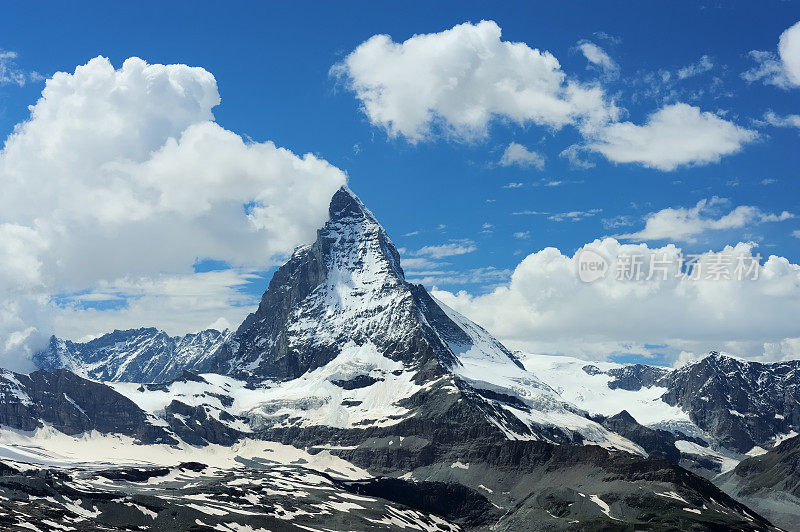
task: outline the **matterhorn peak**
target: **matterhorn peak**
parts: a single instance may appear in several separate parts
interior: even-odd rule
[[[372,213],[347,185],[343,185],[333,194],[329,207],[329,216],[331,220],[352,217],[359,217],[368,218],[377,224],[377,221]]]

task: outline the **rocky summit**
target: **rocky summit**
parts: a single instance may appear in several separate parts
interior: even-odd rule
[[[766,445],[796,425],[793,373],[780,366],[747,367],[738,385],[750,395],[718,387],[713,375],[734,370],[716,359],[679,370],[599,363],[593,366],[573,359],[512,353],[485,330],[431,296],[424,287],[406,281],[397,249],[373,213],[345,186],[331,200],[328,219],[312,244],[300,247],[274,275],[257,308],[234,332],[209,331],[173,338],[155,329],[119,330],[83,344],[52,338],[49,348],[34,357],[41,370],[28,375],[0,374],[0,445],[7,467],[0,481],[0,521],[10,528],[22,526],[23,516],[43,530],[51,520],[77,529],[230,530],[357,530],[380,529],[451,530],[769,530],[773,524],[708,480],[742,460],[753,445]],[[756,417],[780,405],[784,422],[726,422],[729,416]]]

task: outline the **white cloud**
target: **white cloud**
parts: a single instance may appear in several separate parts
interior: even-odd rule
[[[431,287],[470,284],[491,285],[495,285],[502,282],[507,282],[512,272],[506,269],[498,269],[491,267],[484,268],[478,268],[465,271],[443,270],[411,271],[406,272],[407,281],[414,283]]]
[[[430,257],[435,259],[466,254],[477,250],[477,248],[470,240],[466,240],[438,245],[425,246],[412,253],[416,256]]]
[[[503,186],[503,188],[508,189],[512,189],[521,188],[525,185],[524,184],[520,182],[510,182]]]
[[[782,33],[779,39],[777,55],[773,52],[753,50],[749,55],[758,65],[742,74],[742,78],[750,82],[759,81],[786,89],[800,86],[800,22],[797,22]]]
[[[598,208],[584,211],[578,211],[580,210],[557,213],[553,213],[541,211],[529,210],[517,211],[510,213],[514,216],[535,215],[542,215],[547,216],[550,221],[560,222],[567,221],[578,221],[595,215],[602,212],[602,209],[596,209]]]
[[[593,168],[595,164],[582,156],[582,152],[589,151],[583,146],[575,144],[568,147],[560,152],[559,156],[567,159],[572,169],[583,170]]]
[[[707,55],[703,55],[697,62],[679,69],[676,73],[677,77],[681,80],[696,76],[709,71],[715,67],[712,58]]]
[[[39,75],[35,73],[27,73],[22,70],[16,65],[15,60],[18,56],[17,52],[0,49],[0,86],[5,85],[16,85],[20,87],[24,86],[29,80],[37,80],[41,79]]]
[[[301,157],[270,142],[248,142],[215,123],[212,110],[220,101],[215,78],[207,71],[182,65],[150,65],[137,58],[128,59],[117,71],[106,58],[98,57],[70,73],[59,72],[48,80],[27,121],[17,125],[0,152],[0,231],[11,237],[0,249],[16,267],[3,271],[0,289],[23,309],[22,299],[39,303],[55,294],[74,293],[122,278],[146,278],[191,274],[196,259],[216,259],[245,270],[263,270],[298,244],[313,240],[315,229],[326,220],[329,197],[347,179],[342,171],[308,153]],[[51,326],[44,317],[22,318],[6,311],[0,324],[0,365],[9,365],[14,353],[1,348],[14,329],[34,326],[40,335],[49,334]],[[20,281],[28,285],[26,293],[19,290]],[[53,310],[40,310],[46,316]]]
[[[800,357],[796,317],[800,312],[800,267],[781,257],[771,256],[762,267],[757,280],[692,280],[672,269],[666,277],[655,274],[651,280],[630,281],[618,280],[614,272],[593,283],[582,283],[577,276],[578,253],[568,256],[553,248],[546,248],[525,258],[516,268],[509,283],[481,296],[435,290],[434,295],[445,303],[479,323],[510,347],[536,353],[555,353],[601,359],[617,353],[652,353],[651,345],[666,345],[655,350],[676,358],[681,351],[704,353],[714,348],[753,358],[775,359]],[[651,256],[677,264],[682,251],[672,245],[652,249],[644,245],[623,245],[613,239],[596,240],[587,246],[597,251],[613,265],[619,256],[640,255],[647,266]],[[721,256],[741,257],[746,261],[755,256],[751,244],[739,244],[723,251]],[[720,255],[708,252],[698,260],[703,265],[717,260]]]
[[[430,270],[440,268],[444,263],[437,262],[423,257],[401,257],[401,265],[404,270]]]
[[[784,211],[779,214],[766,213],[757,207],[744,205],[736,207],[726,214],[716,217],[714,216],[720,205],[727,202],[722,199],[714,197],[709,200],[703,199],[692,208],[668,208],[649,214],[645,218],[645,228],[637,232],[618,236],[618,238],[637,241],[666,240],[693,242],[697,236],[707,231],[741,228],[749,225],[767,222],[777,222],[793,218],[794,214]]]
[[[800,22],[799,21],[782,33],[779,39],[778,51],[787,77],[790,83],[794,86],[800,86]]]
[[[592,217],[602,212],[602,209],[592,209],[584,211],[572,211],[552,214],[548,216],[549,220],[558,222],[567,221],[579,221],[589,217]]]
[[[796,238],[800,238],[800,230],[796,230],[792,232],[792,236]]]
[[[517,239],[526,239],[530,238],[530,231],[519,231],[521,232],[517,232],[513,233],[513,237]]]
[[[630,122],[612,123],[601,129],[588,141],[588,148],[602,154],[611,161],[619,163],[638,163],[647,167],[670,171],[684,165],[700,165],[719,161],[722,156],[739,152],[743,144],[753,141],[757,136],[757,132],[740,127],[709,112],[701,112],[699,108],[681,103],[665,106],[647,117],[645,125],[637,125]]]
[[[461,140],[484,137],[493,118],[503,118],[520,124],[531,123],[557,129],[569,124],[603,123],[617,114],[616,108],[606,100],[602,89],[568,80],[558,61],[552,54],[518,43],[501,40],[501,30],[494,21],[483,21],[477,24],[465,23],[439,33],[416,35],[401,43],[396,43],[387,35],[375,35],[360,45],[339,64],[333,67],[332,72],[346,80],[362,104],[362,109],[372,124],[382,127],[393,137],[402,136],[414,143],[430,137],[436,126]]]
[[[211,327],[215,322],[235,327],[258,306],[258,297],[239,290],[259,276],[230,269],[194,274],[144,277],[135,279],[125,278],[110,282],[102,282],[93,288],[93,292],[76,297],[79,301],[101,301],[126,298],[127,302],[123,307],[108,310],[88,309],[80,305],[68,304],[53,311],[54,326],[67,338],[85,339],[96,336],[99,332],[148,326],[156,327],[172,335],[178,335]]]
[[[541,154],[529,150],[524,146],[515,142],[511,142],[506,148],[499,162],[500,165],[506,167],[511,166],[530,167],[534,167],[540,170],[544,168],[545,162],[544,158]]]
[[[787,127],[800,128],[800,115],[796,114],[792,114],[781,116],[778,115],[772,111],[768,111],[764,114],[763,123],[776,127]]]
[[[502,41],[500,28],[494,21],[483,21],[477,24],[465,23],[439,33],[416,35],[401,43],[396,43],[387,35],[375,35],[359,46],[330,70],[352,89],[371,123],[385,129],[390,137],[403,137],[411,143],[432,139],[439,132],[459,140],[486,138],[490,123],[496,119],[523,125],[533,124],[557,130],[567,125],[575,126],[586,141],[586,145],[570,145],[559,154],[577,168],[589,168],[594,164],[582,158],[581,151],[596,151],[613,162],[637,163],[662,170],[672,170],[682,165],[711,163],[740,150],[742,145],[755,139],[757,133],[683,103],[666,105],[650,115],[645,125],[617,121],[621,112],[599,84],[585,84],[569,78],[554,55],[519,42]],[[581,51],[595,64],[610,67],[613,61],[596,45],[584,41]],[[524,160],[540,165],[538,157],[525,155],[523,146],[512,143],[507,150],[506,164]],[[709,57],[703,56],[698,63],[681,69],[677,76],[689,77],[713,65]],[[521,157],[514,158],[514,149]]]
[[[578,48],[590,64],[601,68],[606,75],[612,77],[616,77],[619,72],[619,67],[613,59],[599,46],[589,41],[582,41],[578,44]]]

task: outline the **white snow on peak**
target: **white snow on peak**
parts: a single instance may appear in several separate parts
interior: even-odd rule
[[[384,230],[361,202],[353,197],[361,209],[352,214],[332,218],[320,232],[320,238],[328,242],[330,247],[326,261],[327,279],[298,305],[290,319],[288,333],[290,346],[331,345],[346,338],[382,336],[389,339],[406,335],[413,315],[413,299],[406,285],[394,248]]]

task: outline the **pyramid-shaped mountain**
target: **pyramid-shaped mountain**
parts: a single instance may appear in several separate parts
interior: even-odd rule
[[[335,193],[329,206],[329,221],[318,231],[316,242],[298,249],[274,275],[256,311],[246,319],[229,341],[220,346],[207,370],[250,381],[275,381],[259,407],[250,412],[255,424],[265,430],[318,426],[340,429],[394,426],[411,419],[436,419],[444,412],[455,419],[469,420],[470,430],[487,425],[484,429],[512,439],[543,439],[558,442],[590,442],[637,451],[636,445],[612,434],[567,404],[552,389],[524,369],[509,351],[480,327],[431,297],[423,286],[406,282],[397,249],[369,209],[345,186]]]
[[[524,368],[508,349],[477,325],[431,297],[424,287],[406,282],[397,249],[369,209],[345,186],[332,196],[327,223],[317,233],[316,242],[296,249],[291,258],[275,272],[257,310],[246,318],[234,334],[205,332],[206,344],[168,337],[154,329],[116,332],[84,344],[52,340],[50,349],[35,358],[43,369],[64,367],[90,377],[115,381],[164,382],[179,376],[182,370],[217,373],[254,383],[273,382],[260,403],[250,414],[255,425],[265,430],[295,426],[321,426],[343,429],[396,425],[407,419],[461,419],[470,430],[485,430],[505,439],[540,439],[561,443],[591,442],[640,453],[638,446],[608,431],[565,402],[557,393]],[[195,346],[180,368],[174,355],[183,343]]]
[[[531,372],[485,330],[429,295],[424,287],[406,282],[396,247],[371,212],[348,188],[342,188],[332,197],[328,219],[312,244],[299,248],[274,275],[257,309],[232,334],[213,331],[173,338],[155,329],[119,330],[87,343],[54,340],[34,360],[46,368],[30,376],[0,373],[0,423],[19,431],[39,430],[32,438],[38,453],[53,441],[59,453],[65,434],[96,438],[138,454],[142,445],[153,446],[153,456],[230,456],[244,476],[285,462],[298,469],[313,461],[318,472],[358,481],[337,481],[336,485],[360,497],[384,497],[398,504],[452,517],[469,530],[535,530],[610,529],[769,529],[769,523],[701,478],[679,467],[678,435],[645,427],[625,411],[611,417],[590,415],[571,404]],[[352,504],[327,507],[303,500],[305,489],[291,492],[296,510],[279,509],[277,520],[311,515],[313,507],[342,521],[342,529],[368,529],[350,513]],[[187,523],[230,520],[233,513],[202,509],[203,515],[186,514]],[[395,516],[368,523],[418,529],[455,530],[448,528],[411,525]],[[184,508],[196,506],[198,494],[192,490]],[[220,498],[219,486],[215,485],[205,502]],[[265,492],[260,478],[251,482],[258,493]],[[252,481],[237,477],[235,491]],[[282,465],[270,473],[280,476],[287,471]],[[253,523],[262,528],[267,521],[255,517]],[[153,513],[174,516],[172,508]],[[105,383],[84,379],[60,367]]]
[[[441,312],[423,288],[406,283],[397,250],[375,217],[349,189],[342,188],[333,195],[329,210],[329,221],[318,232],[317,240],[313,244],[297,249],[289,261],[276,272],[256,312],[248,317],[218,355],[218,371],[248,378],[292,379],[330,362],[348,345],[371,345],[384,356],[429,370],[433,374],[458,362],[447,341],[469,344],[470,338]]]

